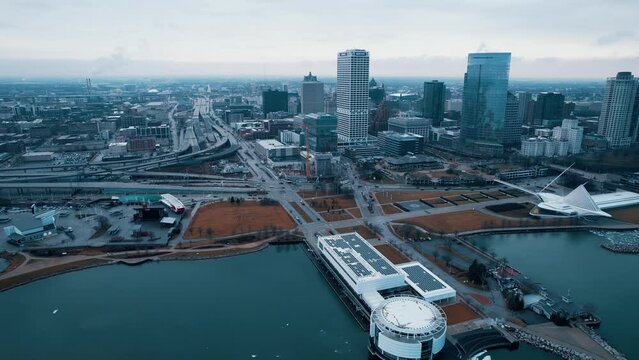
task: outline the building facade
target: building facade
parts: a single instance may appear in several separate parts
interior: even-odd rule
[[[464,78],[461,124],[461,139],[463,147],[477,153],[493,155],[502,153],[504,140],[504,126],[506,119],[506,108],[508,97],[508,87],[511,53],[471,53],[468,57],[467,71]]]
[[[564,116],[565,97],[563,94],[554,92],[544,92],[537,95],[537,99],[535,103],[534,112],[534,120],[533,125],[541,126],[544,125],[544,121],[551,120],[562,120]]]
[[[445,84],[436,80],[428,82],[424,82],[424,94],[423,117],[425,118],[432,119],[433,126],[440,126],[444,118],[445,106],[445,97],[446,91]]]
[[[637,118],[639,114],[638,106],[639,96],[637,95],[639,84],[638,80],[629,72],[619,72],[616,77],[608,78],[602,104],[602,108],[599,120],[598,131],[599,135],[603,135],[607,140],[610,148],[621,148],[629,146],[632,141],[637,142]]]
[[[366,141],[368,137],[369,89],[369,54],[366,50],[358,49],[351,49],[338,53],[337,68],[337,106],[336,111],[338,123],[338,135],[340,140],[354,143]]]
[[[532,101],[532,94],[528,92],[520,92],[517,94],[518,100],[518,116],[520,123],[524,124],[528,124],[528,117],[529,107]]]
[[[289,104],[287,91],[273,90],[268,89],[262,93],[262,99],[263,111],[265,118],[267,114],[275,112],[284,112],[288,113],[288,108]]]
[[[432,126],[431,119],[415,117],[394,117],[388,119],[388,130],[393,131],[399,133],[411,133],[423,136],[426,140],[430,138],[431,124]]]
[[[338,138],[337,133],[337,125],[338,121],[336,116],[323,113],[317,114],[309,114],[304,117],[304,124],[307,129],[309,147],[311,152],[316,153],[337,153],[337,142]]]
[[[505,117],[502,138],[502,145],[517,146],[521,143],[522,128],[522,124],[519,118],[518,108],[519,102],[516,96],[510,92],[508,92],[507,97]]]
[[[385,156],[399,157],[409,153],[416,154],[423,152],[424,136],[413,134],[402,134],[391,131],[383,131],[378,134],[378,145],[383,152]]]
[[[318,113],[324,111],[324,84],[316,79],[318,78],[310,73],[303,79],[301,90],[301,114]]]

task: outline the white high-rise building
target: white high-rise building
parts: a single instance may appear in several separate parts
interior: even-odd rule
[[[557,127],[553,128],[553,139],[561,141],[568,141],[568,152],[571,154],[577,154],[581,152],[581,147],[583,138],[583,134],[584,130],[583,127],[578,126],[578,119],[563,119],[561,127]]]
[[[610,147],[615,148],[626,147],[630,145],[631,141],[637,137],[637,108],[636,103],[639,99],[637,93],[639,85],[639,81],[633,76],[631,72],[619,72],[616,77],[608,78],[606,85],[599,122],[598,133],[606,138]]]
[[[366,141],[368,137],[369,95],[369,54],[366,50],[358,49],[351,49],[338,53],[337,68],[337,100],[336,113],[338,121],[338,136],[340,140],[352,143],[362,142]]]
[[[310,73],[310,72],[303,80],[301,90],[301,110],[302,114],[319,113],[324,111],[324,84],[316,79],[318,78]]]

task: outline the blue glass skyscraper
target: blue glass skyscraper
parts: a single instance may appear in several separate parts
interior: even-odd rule
[[[504,131],[506,120],[506,110],[508,95],[508,87],[511,53],[470,53],[468,57],[467,71],[465,75],[464,82],[461,124],[461,140],[463,148],[476,153],[497,154],[503,152],[503,145],[508,142],[504,137]]]

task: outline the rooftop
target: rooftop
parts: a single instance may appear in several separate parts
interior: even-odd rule
[[[402,336],[411,338],[432,337],[438,337],[446,327],[446,318],[441,308],[421,298],[410,296],[399,296],[386,299],[383,303],[376,308],[371,316],[371,320],[384,331],[393,333],[397,336]]]
[[[335,254],[337,259],[345,269],[349,269],[355,279],[380,277],[399,274],[395,266],[391,263],[369,243],[356,233],[350,233],[324,237],[320,238],[326,245],[331,252]]]
[[[437,276],[418,262],[412,262],[398,266],[401,272],[406,273],[406,282],[421,295],[421,296],[430,301],[436,301],[457,296],[456,295],[456,291]]]

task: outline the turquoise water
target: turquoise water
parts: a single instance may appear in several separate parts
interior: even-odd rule
[[[120,265],[101,267],[62,275],[35,282],[0,294],[0,319],[5,330],[0,337],[1,359],[154,359],[252,359],[254,354],[256,359],[367,359],[367,337],[304,253],[306,249],[296,246],[273,246],[257,253],[215,260],[151,263],[136,267]]]
[[[602,325],[598,332],[612,345],[625,354],[630,359],[639,359],[639,347],[636,343],[637,335],[635,328],[639,321],[639,313],[636,309],[639,302],[639,283],[636,278],[639,273],[639,256],[627,254],[616,254],[600,248],[599,244],[605,241],[603,237],[587,232],[547,232],[549,233],[500,235],[476,237],[477,243],[483,243],[500,257],[506,257],[510,264],[535,280],[542,283],[549,291],[559,294],[567,294],[569,290],[576,302],[593,304],[602,321]]]

